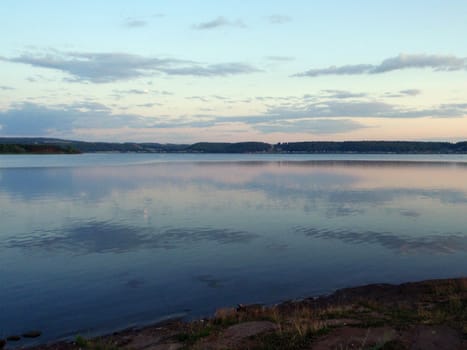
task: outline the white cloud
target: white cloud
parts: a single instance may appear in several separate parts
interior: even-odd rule
[[[272,55],[271,56],[267,56],[265,57],[267,60],[280,62],[284,62],[291,61],[295,60],[295,57],[291,56],[290,56]]]
[[[247,63],[233,62],[210,64],[205,64],[192,61],[169,58],[158,58],[122,53],[98,53],[76,52],[54,52],[40,55],[34,54],[24,54],[18,57],[8,58],[0,56],[0,60],[16,63],[27,64],[36,67],[58,70],[71,75],[70,81],[102,83],[114,82],[120,80],[129,80],[156,74],[202,76],[206,77],[223,76],[254,73],[261,70]]]
[[[209,30],[218,28],[223,27],[234,27],[243,28],[247,26],[240,20],[239,19],[235,20],[230,20],[224,17],[220,16],[212,20],[195,24],[191,27],[194,29],[199,30]]]
[[[293,120],[285,122],[255,124],[254,128],[264,133],[274,133],[278,132],[285,133],[301,133],[306,132],[316,134],[329,134],[344,133],[364,128],[366,128],[366,126],[359,122],[348,119],[301,119],[297,120]]]
[[[124,22],[124,26],[130,28],[139,28],[144,27],[148,25],[148,23],[146,20],[131,18],[127,18]]]
[[[467,70],[467,59],[450,55],[438,55],[416,54],[400,54],[397,56],[385,59],[379,65],[367,64],[361,64],[337,66],[331,66],[327,68],[312,69],[293,75],[297,77],[316,77],[326,75],[350,75],[373,74],[377,74],[399,70],[419,68],[430,68],[435,71],[452,71]]]

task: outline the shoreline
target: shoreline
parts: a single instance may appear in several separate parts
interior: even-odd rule
[[[143,327],[118,331],[114,333],[87,339],[77,334],[73,341],[62,341],[28,347],[35,350],[115,349],[154,350],[199,349],[361,349],[467,349],[467,277],[405,283],[397,285],[387,284],[376,284],[340,289],[329,295],[284,302],[273,306],[253,305],[241,305],[219,309],[209,318],[187,321],[176,319]],[[7,340],[2,349],[16,348],[20,344]],[[28,348],[27,342],[22,342],[20,348]]]
[[[419,154],[467,154],[467,141],[450,142],[418,141],[365,140],[353,141],[308,141],[268,143],[260,141],[228,142],[198,142],[190,144],[159,143],[153,142],[93,142],[48,138],[32,137],[26,138],[16,137],[0,137],[0,150],[12,151],[16,152],[18,147],[28,149],[32,147],[47,148],[53,147],[82,153],[106,151],[148,153],[178,153],[182,152],[193,153],[217,153],[221,154],[230,153],[236,154],[253,153],[265,154],[272,153],[306,153],[316,154],[339,153],[386,153]]]

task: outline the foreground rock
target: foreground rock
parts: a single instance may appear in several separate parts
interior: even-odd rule
[[[24,333],[21,335],[25,338],[36,338],[41,336],[42,332],[36,330],[32,330]]]
[[[39,346],[34,350],[77,349],[126,349],[130,350],[227,349],[380,349],[467,350],[467,278],[437,280],[397,285],[380,284],[340,290],[329,296],[287,302],[270,307],[242,305],[236,308],[219,309],[212,318],[188,323],[176,320],[136,330],[129,330],[89,340],[79,337],[73,342],[65,342]]]
[[[342,349],[360,349],[368,347],[372,348],[393,342],[399,336],[394,328],[388,327],[361,328],[347,327],[342,327],[344,328],[339,328],[332,331],[326,336],[316,341],[311,348],[315,350]]]

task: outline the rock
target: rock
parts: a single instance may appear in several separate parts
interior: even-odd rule
[[[7,341],[18,341],[22,338],[20,336],[16,335],[12,335],[7,337]]]
[[[222,349],[245,349],[251,347],[243,347],[241,342],[245,342],[250,337],[264,333],[274,331],[278,329],[278,326],[274,323],[267,321],[251,321],[237,324],[229,327],[223,332],[216,337],[206,338],[199,343],[197,345],[199,349],[207,350]]]
[[[443,325],[437,326],[426,326],[422,325],[416,327],[414,334],[411,338],[411,349],[418,350],[457,350],[464,349],[461,343],[461,334],[455,330]]]
[[[4,339],[0,339],[0,349],[3,349],[4,348],[6,344],[6,340]]]
[[[25,338],[35,338],[40,337],[42,333],[39,331],[35,330],[31,330],[31,331],[26,332],[23,334],[21,335]]]
[[[153,334],[148,334],[142,333],[144,334],[139,334],[133,337],[132,337],[131,341],[128,342],[126,347],[129,348],[138,350],[139,349],[146,349],[152,346],[158,345],[165,338],[161,335]]]
[[[363,349],[380,346],[397,338],[398,334],[393,328],[387,327],[366,328],[346,327],[336,329],[327,335],[319,339],[313,343],[312,349],[315,350],[344,349]]]
[[[178,350],[182,348],[183,348],[184,345],[180,343],[170,343],[166,344],[161,344],[149,347],[144,349],[145,350]]]
[[[267,321],[254,321],[252,322],[246,322],[231,326],[225,330],[224,335],[223,333],[224,338],[229,339],[242,339],[262,333],[273,330],[277,330],[277,325],[271,322]]]

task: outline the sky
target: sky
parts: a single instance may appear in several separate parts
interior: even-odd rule
[[[288,0],[211,1],[173,0],[132,1],[104,0],[1,0],[0,8],[0,136],[54,137],[81,140],[152,142],[171,143],[264,141],[273,143],[282,142],[324,140],[415,140],[456,142],[467,138],[467,2],[463,0],[386,1]]]

